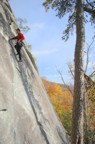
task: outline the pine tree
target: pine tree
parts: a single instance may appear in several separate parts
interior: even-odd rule
[[[94,23],[95,13],[95,1],[93,0],[46,0],[43,5],[45,6],[47,10],[51,7],[51,8],[56,10],[57,11],[57,15],[59,18],[63,18],[65,15],[68,16],[68,24],[63,34],[63,38],[64,40],[68,40],[69,37],[71,32],[72,32],[73,27],[76,26],[76,38],[75,55],[75,69],[74,88],[74,98],[73,107],[73,111],[72,134],[72,144],[83,144],[83,104],[84,86],[84,53],[85,35],[85,24],[88,20],[86,16],[89,15],[91,24],[92,23]]]

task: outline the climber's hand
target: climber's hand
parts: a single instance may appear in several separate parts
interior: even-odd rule
[[[18,44],[21,45],[23,43],[19,40],[18,39]]]
[[[18,41],[19,45],[21,42],[19,39]]]

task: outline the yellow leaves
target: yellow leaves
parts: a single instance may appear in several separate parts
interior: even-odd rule
[[[49,82],[43,79],[43,82],[47,92],[50,97],[51,101],[54,106],[55,110],[59,117],[64,127],[65,127],[69,134],[71,134],[71,128],[72,110],[72,106],[73,98],[71,94],[66,87],[56,83]],[[93,131],[95,123],[95,88],[93,85],[90,90],[89,90],[87,94],[88,96],[87,103],[88,101],[88,112],[89,126],[89,130]],[[71,64],[70,67],[71,70],[73,68]]]
[[[50,97],[51,101],[54,106],[55,110],[64,126],[67,130],[70,135],[71,129],[71,118],[70,118],[72,114],[72,104],[73,98],[71,94],[66,88],[66,87],[59,84],[50,82],[45,80],[46,79],[42,79],[43,82],[47,92]]]

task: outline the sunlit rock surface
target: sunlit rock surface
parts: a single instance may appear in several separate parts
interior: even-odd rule
[[[0,0],[0,144],[69,144],[69,138],[65,130],[57,117],[55,112],[48,97],[44,88],[41,80],[38,73],[34,67],[31,61],[31,60],[26,52],[25,48],[22,49],[23,59],[23,63],[18,63],[16,57],[15,58],[13,47],[9,43],[9,37],[11,37],[16,34],[15,33],[16,23],[15,18],[7,1],[8,0]]]

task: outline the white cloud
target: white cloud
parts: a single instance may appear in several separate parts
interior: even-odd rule
[[[51,54],[58,52],[59,49],[55,48],[57,49],[50,49],[44,50],[40,51],[42,50],[38,51],[33,51],[33,54],[36,56],[43,56]]]

